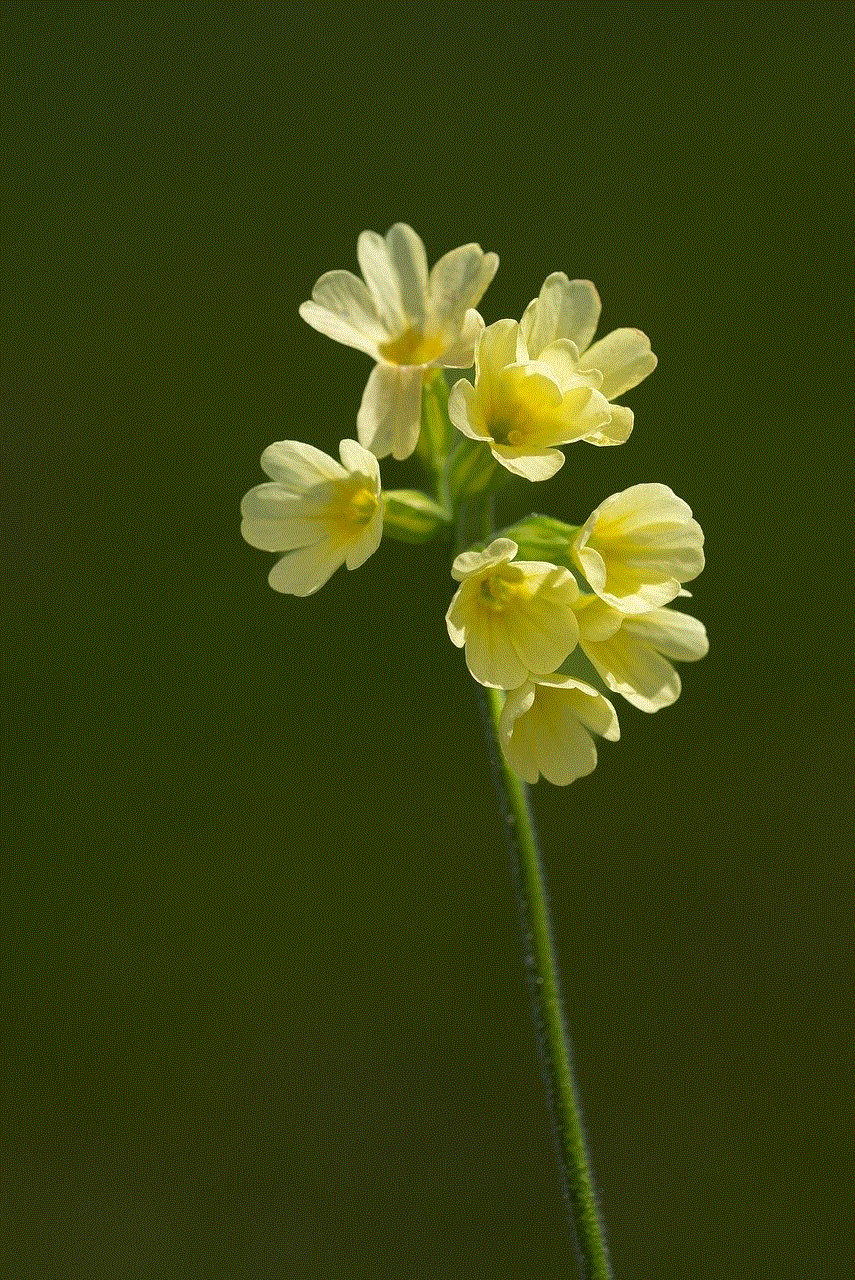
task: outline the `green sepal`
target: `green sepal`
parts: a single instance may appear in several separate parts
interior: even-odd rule
[[[404,542],[414,544],[427,542],[450,527],[451,517],[447,511],[426,494],[418,490],[394,490],[383,492],[384,512],[383,535]]]
[[[483,494],[496,487],[501,478],[496,476],[497,464],[487,443],[480,443],[467,437],[462,437],[449,460],[446,475],[448,490],[452,500]]]
[[[519,547],[517,559],[543,561],[570,568],[574,568],[571,551],[573,541],[579,530],[579,526],[571,525],[550,516],[534,513],[501,532],[503,536],[512,539]]]
[[[417,457],[430,469],[438,473],[442,471],[448,456],[454,445],[456,433],[448,417],[447,407],[449,391],[445,377],[441,369],[434,369],[425,376],[422,388],[421,427],[416,450]]]

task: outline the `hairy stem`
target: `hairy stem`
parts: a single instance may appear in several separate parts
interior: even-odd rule
[[[503,692],[477,685],[479,707],[504,828],[517,898],[524,953],[524,962],[540,1061],[557,1153],[563,1192],[580,1272],[584,1280],[613,1280],[584,1131],[581,1103],[573,1069],[572,1045],[563,1004],[558,963],[554,945],[549,902],[535,822],[526,785],[512,772],[501,753],[499,723],[504,700]],[[493,520],[493,503],[482,501],[476,515],[480,517],[480,536],[490,541]]]

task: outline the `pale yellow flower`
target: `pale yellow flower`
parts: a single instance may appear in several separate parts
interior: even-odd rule
[[[626,615],[614,609],[596,596],[582,596],[575,605],[580,631],[580,647],[608,687],[642,710],[653,712],[674,702],[681,692],[680,676],[668,660],[695,661],[705,656],[709,647],[705,628],[697,618],[669,608],[658,608],[640,615]]]
[[[573,559],[596,594],[624,614],[639,614],[664,605],[679,595],[681,584],[695,578],[704,567],[703,534],[688,505],[663,484],[639,484],[607,498],[592,514],[576,536],[572,546]]]
[[[422,384],[426,371],[436,367],[469,368],[473,362],[475,345],[484,325],[475,309],[498,268],[498,256],[471,242],[442,256],[429,273],[423,242],[412,228],[399,222],[383,237],[369,230],[358,236],[357,255],[364,280],[344,269],[325,273],[315,284],[311,299],[300,306],[300,316],[324,335],[369,354],[377,363],[368,381],[357,417],[357,432],[360,442],[378,457],[407,458],[415,448],[420,430]]]
[[[571,280],[562,272],[555,272],[546,279],[537,298],[530,303],[521,320],[518,359],[546,361],[563,377],[583,376],[610,402],[638,384],[656,367],[657,359],[650,349],[649,339],[639,329],[618,328],[590,346],[600,316],[601,304],[594,283],[584,280]],[[585,437],[588,442],[598,445],[615,445],[625,441],[633,428],[633,413],[626,406],[611,403],[611,419],[602,431]]]
[[[533,481],[548,479],[564,464],[564,456],[556,446],[597,434],[610,421],[611,409],[605,398],[583,377],[562,368],[559,373],[548,361],[522,361],[518,360],[519,326],[514,320],[501,320],[486,328],[479,339],[475,360],[476,376],[474,385],[463,379],[457,382],[449,395],[448,410],[452,422],[465,436],[488,445],[494,458],[508,470]]]
[[[554,672],[576,646],[579,632],[573,607],[579,589],[570,571],[544,562],[512,562],[519,548],[511,539],[498,538],[482,552],[466,551],[455,559],[451,575],[461,584],[446,614],[449,637],[458,648],[465,645],[467,666],[475,679],[484,686],[511,689],[524,683],[532,672],[539,674]]]
[[[566,785],[593,771],[597,762],[597,752],[590,732],[613,741],[619,739],[619,726],[614,706],[588,683],[557,673],[529,681],[507,695],[499,722],[499,736],[502,750],[510,767],[517,776],[527,783],[535,783],[541,775],[554,785]]]
[[[268,581],[275,590],[304,597],[318,590],[343,563],[350,569],[358,568],[380,545],[383,519],[379,468],[376,458],[354,440],[343,440],[339,447],[341,465],[321,450],[297,441],[280,441],[268,447],[261,457],[261,467],[273,480],[249,490],[242,501],[242,536],[254,547],[271,552],[286,552],[271,569]]]

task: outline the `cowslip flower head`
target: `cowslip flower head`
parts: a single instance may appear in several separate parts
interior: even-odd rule
[[[575,537],[572,547],[573,560],[597,595],[623,614],[640,614],[665,605],[678,595],[682,584],[695,578],[704,568],[703,534],[688,505],[667,486],[653,483],[635,485],[606,499],[591,515]]]
[[[449,418],[463,435],[489,446],[494,459],[511,472],[533,481],[548,479],[558,471],[566,459],[557,446],[595,434],[607,424],[612,413],[606,399],[582,377],[544,361],[518,361],[519,324],[512,320],[501,320],[487,327],[480,336],[475,358],[476,377],[474,385],[462,379],[451,390],[448,405]]]
[[[658,608],[640,615],[627,615],[619,612],[593,594],[580,597],[575,606],[579,625],[580,647],[610,690],[621,694],[633,705],[646,712],[654,712],[674,702],[681,692],[681,677],[668,660],[695,661],[705,656],[709,647],[705,628],[697,618],[669,608]]]
[[[616,329],[590,346],[601,312],[600,298],[592,282],[585,280],[569,280],[564,272],[556,272],[547,277],[537,298],[529,304],[521,320],[518,359],[560,362],[567,375],[584,376],[610,403],[635,386],[652,372],[658,362],[646,335],[635,328]],[[634,414],[627,406],[611,403],[611,419],[602,431],[584,437],[591,443],[602,446],[623,443],[632,431]]]
[[[502,751],[510,767],[517,776],[527,783],[536,783],[540,775],[555,785],[566,785],[593,771],[597,762],[597,753],[591,732],[610,740],[618,740],[620,732],[616,713],[611,703],[587,683],[566,675],[556,673],[532,679],[507,695],[499,721],[499,735]]]
[[[422,385],[426,371],[436,367],[469,368],[473,362],[475,344],[485,324],[475,309],[495,274],[499,263],[496,253],[484,253],[478,244],[469,243],[446,253],[428,273],[424,243],[410,226],[398,222],[383,236],[367,230],[358,237],[357,256],[364,280],[343,269],[322,274],[312,290],[312,300],[301,304],[300,316],[321,333],[370,355],[377,363],[368,380],[357,417],[357,433],[360,443],[380,458],[390,454],[399,461],[413,453],[419,437]]]
[[[455,559],[451,575],[461,583],[445,616],[450,639],[458,647],[465,647],[467,665],[475,680],[488,687],[512,689],[521,685],[531,676],[554,672],[578,644],[578,627],[573,607],[578,595],[578,586],[570,571],[545,562],[514,562],[518,547],[511,539],[497,538],[483,551],[466,551]]]
[[[242,500],[242,535],[251,545],[265,551],[286,552],[271,569],[268,580],[273,590],[305,597],[318,590],[342,564],[354,570],[376,551],[382,536],[383,513],[379,468],[376,458],[355,441],[345,439],[339,445],[341,464],[319,449],[297,441],[280,441],[269,446],[262,455],[261,466],[272,481],[252,488]]]

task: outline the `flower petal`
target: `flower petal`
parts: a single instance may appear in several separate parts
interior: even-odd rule
[[[430,273],[428,291],[430,327],[453,329],[460,325],[467,310],[476,307],[493,278],[498,267],[498,256],[494,253],[484,253],[478,244],[470,243],[450,251],[437,261]]]
[[[611,414],[610,420],[594,432],[584,437],[586,443],[602,446],[612,446],[624,443],[632,432],[634,421],[634,414],[632,410],[622,405],[610,404]]]
[[[357,256],[360,267],[375,305],[378,318],[391,337],[404,333],[408,326],[401,298],[398,276],[393,266],[386,240],[376,232],[365,231],[360,234],[357,244]]]
[[[545,565],[547,570],[534,594],[527,600],[520,600],[506,614],[508,633],[517,655],[529,671],[536,674],[551,674],[562,664],[576,646],[578,639],[578,625],[572,605],[578,594],[578,588],[572,575],[567,570]],[[519,567],[524,570],[529,568],[528,562],[519,562]]]
[[[490,451],[500,464],[513,473],[531,481],[541,481],[551,478],[563,466],[565,459],[564,455],[560,450],[548,448],[537,454],[516,454],[515,451],[506,447],[493,444]]]
[[[509,538],[498,538],[482,551],[468,551],[460,553],[453,562],[451,574],[455,580],[460,581],[491,568],[503,562],[510,562],[518,552],[518,545]]]
[[[680,694],[681,686],[680,678],[674,667],[651,646],[634,637],[624,626],[605,641],[598,643],[581,642],[582,649],[608,687],[621,695],[641,710],[651,713],[673,703]]]
[[[467,666],[474,679],[487,687],[513,689],[523,684],[528,677],[528,669],[518,656],[510,641],[502,615],[480,610],[474,612],[466,631],[465,649]]]
[[[603,375],[602,394],[611,401],[638,384],[656,368],[657,357],[651,352],[649,338],[637,329],[621,328],[608,334],[583,353],[580,362],[580,369],[598,369]]]
[[[272,568],[268,577],[269,584],[274,590],[303,597],[312,594],[320,588],[344,562],[347,549],[334,546],[328,538],[314,545],[302,548],[282,557]]]
[[[638,616],[627,618],[623,629],[640,640],[652,645],[665,656],[677,661],[697,661],[705,656],[710,648],[705,627],[697,618],[672,609],[663,608]]]
[[[425,248],[421,239],[413,229],[406,224],[397,223],[387,232],[386,241],[388,256],[398,281],[400,301],[408,321],[412,326],[422,329],[425,319],[428,272]]]
[[[420,429],[423,370],[419,367],[397,366],[379,363],[370,375],[357,416],[357,432],[360,444],[380,459],[390,454],[398,460],[408,457],[415,449]]]
[[[435,363],[447,368],[470,368],[474,361],[475,351],[484,328],[484,321],[476,310],[471,309],[466,311],[458,336],[436,361]]]
[[[301,318],[319,332],[338,342],[364,352],[377,360],[379,356],[377,341],[361,333],[331,312],[311,301],[300,304],[299,313]]]
[[[564,272],[557,272],[550,275],[543,284],[538,298],[530,303],[523,317],[521,330],[529,358],[537,359],[545,348],[558,339],[571,339],[580,351],[584,351],[592,339],[600,316],[601,304],[598,293],[592,282],[585,280],[569,280]]]
[[[312,487],[327,481],[345,479],[348,472],[327,454],[313,446],[299,441],[284,440],[273,443],[265,449],[261,457],[261,466],[266,474],[294,493],[302,494]]]
[[[448,401],[448,412],[451,422],[463,435],[476,440],[486,440],[490,438],[480,433],[475,425],[478,420],[477,413],[477,399],[475,387],[465,379],[460,379],[451,390]]]
[[[348,472],[362,475],[375,482],[376,492],[380,492],[380,470],[376,456],[352,439],[344,439],[340,442],[339,451],[342,463]]]
[[[519,326],[515,320],[504,319],[493,323],[485,328],[481,336],[476,353],[475,363],[476,373],[476,382],[494,377],[500,373],[502,369],[516,362],[517,339]]]
[[[383,526],[383,507],[379,504],[377,510],[357,542],[348,547],[345,562],[348,570],[353,570],[361,566],[379,547],[382,538]]]

